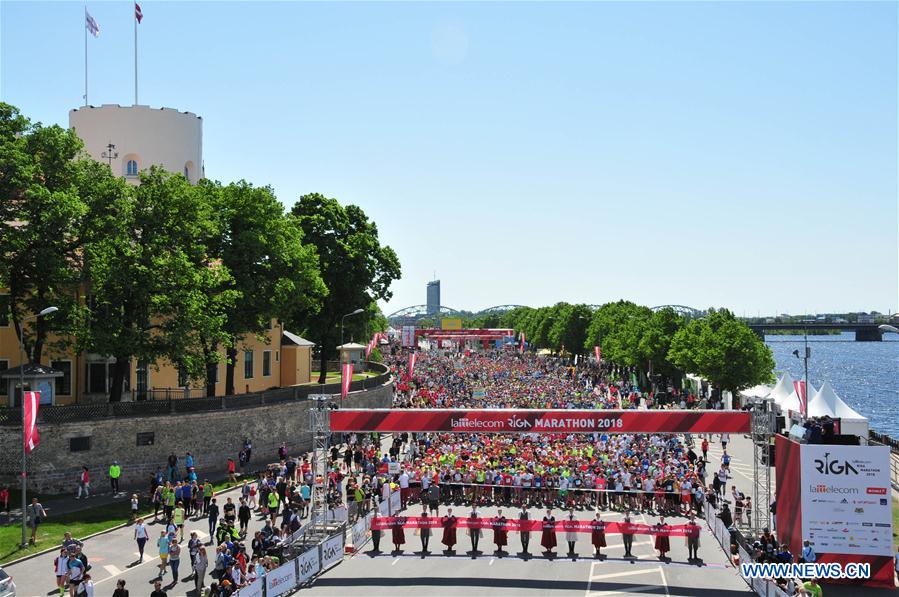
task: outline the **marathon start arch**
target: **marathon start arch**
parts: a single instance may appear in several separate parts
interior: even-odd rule
[[[652,411],[630,410],[587,410],[485,409],[338,409],[330,412],[330,432],[451,432],[529,433],[536,432],[561,433],[751,433],[751,414],[743,411],[693,410],[664,410]]]

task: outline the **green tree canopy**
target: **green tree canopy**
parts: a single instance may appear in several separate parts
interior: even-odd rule
[[[380,244],[377,227],[357,205],[341,206],[337,200],[315,193],[302,196],[290,211],[298,221],[307,242],[316,247],[320,274],[328,293],[326,300],[320,302],[318,311],[300,308],[294,314],[292,318],[296,325],[316,340],[320,348],[320,384],[325,382],[328,357],[334,354],[342,316],[360,308],[368,308],[373,301],[387,300],[391,297],[390,284],[401,276],[400,262],[392,248]]]

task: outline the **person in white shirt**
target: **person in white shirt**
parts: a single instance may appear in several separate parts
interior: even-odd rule
[[[85,573],[76,591],[76,595],[79,597],[94,597],[94,586],[89,573]]]
[[[410,479],[409,475],[407,471],[403,470],[399,477],[399,484],[401,495],[401,507],[405,508],[408,500],[409,492],[409,483]]]
[[[803,547],[801,551],[801,557],[799,561],[801,563],[814,563],[816,560],[816,555],[813,548],[810,546],[810,542],[807,540],[803,542]]]

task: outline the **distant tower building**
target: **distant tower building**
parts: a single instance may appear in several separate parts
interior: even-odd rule
[[[143,105],[132,106],[104,105],[83,107],[69,111],[69,125],[84,142],[85,150],[93,159],[110,164],[113,174],[125,177],[129,183],[139,184],[138,174],[154,165],[160,166],[170,172],[184,174],[193,185],[204,176],[202,157],[202,119],[193,113],[167,108],[158,109]]]
[[[438,313],[441,302],[440,301],[440,280],[435,280],[427,283],[427,315],[433,315]]]

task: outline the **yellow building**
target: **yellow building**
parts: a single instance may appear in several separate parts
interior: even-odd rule
[[[234,369],[234,385],[236,395],[311,382],[312,349],[315,344],[284,330],[280,323],[274,321],[262,341],[254,335],[248,335],[238,345],[238,360]],[[43,351],[41,363],[62,372],[63,376],[56,380],[54,403],[58,405],[92,402],[105,402],[108,398],[115,359],[92,353],[75,353],[71,350],[61,351],[53,345],[59,338],[51,334]],[[137,400],[197,397],[205,396],[205,380],[186,380],[175,365],[164,360],[154,363],[133,361],[122,394],[123,401]],[[8,316],[9,311],[6,295],[0,294],[0,371],[18,366],[20,362],[18,339]],[[224,395],[226,370],[223,351],[221,361],[217,366],[216,396]],[[0,403],[10,403],[7,387],[0,387]]]

